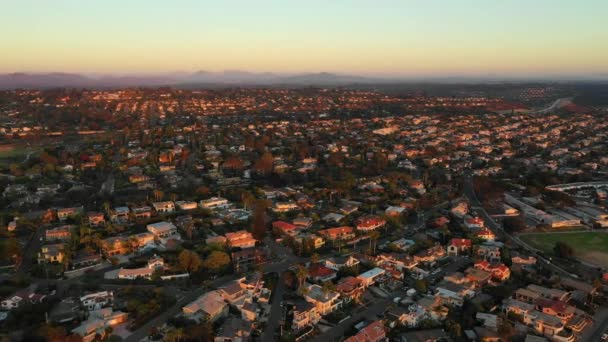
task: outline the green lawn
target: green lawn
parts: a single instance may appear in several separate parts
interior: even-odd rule
[[[19,162],[24,161],[28,153],[32,152],[36,152],[40,149],[35,147],[21,146],[16,146],[14,145],[8,146],[0,146],[0,164],[3,165],[8,164],[12,162]]]
[[[524,234],[520,235],[520,239],[534,247],[535,247],[548,253],[552,253],[553,248],[556,242],[561,241],[571,246],[575,252],[575,256],[583,260],[591,262],[600,265],[608,266],[608,233],[598,232],[577,232],[575,233],[538,233]]]

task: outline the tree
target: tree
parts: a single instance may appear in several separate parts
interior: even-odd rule
[[[242,160],[237,156],[230,156],[228,157],[227,157],[223,164],[223,167],[226,168],[235,170],[239,170],[243,168],[244,164]]]
[[[369,236],[370,238],[370,252],[374,255],[376,251],[377,244],[377,240],[380,236],[380,234],[376,231],[375,230],[371,232]],[[372,248],[373,245],[373,250]]]
[[[155,200],[157,201],[161,201],[164,196],[164,193],[160,190],[157,189],[153,191],[153,195]]]
[[[309,274],[308,269],[304,266],[300,264],[299,264],[296,269],[295,274],[298,281],[298,286],[299,290],[303,285],[305,280],[308,276]]]
[[[574,251],[572,247],[564,242],[559,241],[555,243],[553,250],[554,254],[559,257],[565,259],[570,258],[574,256]]]
[[[252,235],[258,240],[262,240],[266,233],[266,210],[267,204],[265,200],[260,199],[255,202],[254,206],[252,222]]]
[[[188,250],[184,250],[178,255],[179,263],[183,270],[192,273],[197,272],[201,268],[202,264],[200,257],[196,252]]]
[[[273,166],[274,158],[271,153],[267,151],[263,153],[261,157],[254,163],[253,170],[259,173],[265,174],[269,174],[273,170]]]
[[[179,342],[185,336],[183,328],[174,328],[170,330],[169,331],[165,336],[164,341],[167,342]]]
[[[425,294],[423,293],[427,293],[428,289],[428,286],[425,280],[423,279],[417,279],[414,284],[414,288],[420,293]]]
[[[327,281],[322,284],[322,292],[325,294],[336,291],[336,286],[331,281]]]
[[[0,259],[4,262],[17,262],[21,255],[21,248],[16,238],[12,237],[8,237],[10,238],[5,238],[0,241]]]
[[[218,273],[226,269],[230,264],[230,258],[228,254],[222,251],[214,251],[203,261],[203,267],[207,268],[216,273]]]
[[[516,216],[514,217],[508,217],[503,220],[503,226],[505,231],[509,233],[515,233],[520,232],[526,229],[527,226],[521,216]]]

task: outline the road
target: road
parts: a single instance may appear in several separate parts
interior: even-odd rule
[[[338,341],[344,338],[345,332],[354,324],[363,319],[373,320],[376,319],[377,315],[383,313],[391,302],[391,299],[380,299],[375,301],[374,301],[372,305],[367,307],[363,310],[356,313],[346,320],[327,331],[313,338],[312,341],[328,342],[329,341]]]
[[[593,324],[586,330],[584,332],[581,337],[583,341],[601,341],[601,336],[606,333],[608,333],[608,308],[600,308],[597,312],[593,318],[594,320]]]
[[[278,280],[274,291],[273,291],[271,300],[272,300],[270,312],[266,325],[261,337],[261,341],[266,342],[271,342],[275,340],[274,336],[275,332],[278,328],[282,319],[282,307],[281,305],[284,293],[285,293],[285,279],[282,273]]]
[[[522,248],[525,249],[539,260],[543,260],[545,261],[544,265],[553,271],[567,277],[571,277],[571,273],[552,263],[542,256],[538,254],[536,249],[532,247],[518,238],[508,233],[497,223],[489,215],[478,199],[474,190],[472,175],[465,176],[464,193],[471,205],[472,209],[476,210],[479,215],[483,218],[487,226],[492,232],[498,236],[502,236],[506,238]]]
[[[274,341],[274,332],[278,325],[282,310],[280,304],[282,300],[284,291],[284,280],[282,277],[282,273],[295,263],[302,260],[291,253],[288,248],[284,247],[269,239],[267,242],[271,249],[277,252],[277,255],[281,257],[279,261],[272,263],[266,264],[262,267],[264,272],[276,272],[281,275],[276,286],[277,286],[272,296],[273,300],[267,326],[262,336],[262,341]],[[175,316],[181,312],[182,307],[193,301],[204,293],[211,289],[216,288],[230,281],[240,277],[236,275],[230,275],[213,280],[205,286],[187,292],[171,307],[135,331],[124,340],[127,342],[138,342],[147,337],[150,331],[154,327],[160,327],[170,318]]]
[[[34,259],[41,247],[43,243],[43,239],[46,228],[43,224],[37,228],[36,231],[24,246],[22,256],[21,262],[17,270],[17,274],[27,274],[29,275],[33,265]]]
[[[215,288],[229,281],[237,278],[237,276],[231,275],[229,276],[221,277],[209,283],[209,287],[199,287],[187,292],[172,306],[159,315],[149,321],[138,329],[132,332],[132,334],[125,338],[125,342],[138,342],[147,337],[152,328],[161,326],[170,318],[175,316],[182,311],[182,307],[193,301],[211,288]]]
[[[569,97],[567,98],[560,98],[556,100],[550,105],[548,107],[532,112],[538,114],[542,114],[550,112],[560,108],[571,103],[573,98]]]

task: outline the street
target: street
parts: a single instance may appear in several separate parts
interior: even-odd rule
[[[390,297],[385,299],[379,299],[373,302],[373,304],[356,313],[349,318],[325,332],[313,338],[312,341],[326,342],[331,341],[338,341],[344,338],[345,332],[354,324],[363,319],[373,320],[377,318],[377,315],[383,313],[391,302]]]

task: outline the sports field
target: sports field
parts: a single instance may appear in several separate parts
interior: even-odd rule
[[[29,153],[34,153],[38,151],[38,149],[33,147],[12,145],[4,145],[0,147],[0,165],[6,165],[12,162],[16,162],[16,163],[24,161]]]
[[[563,233],[541,233],[521,234],[518,238],[534,247],[539,249],[549,254],[553,254],[553,248],[556,242],[560,241],[566,243],[574,249],[576,258],[601,266],[608,266],[608,233],[602,232],[565,232]]]

